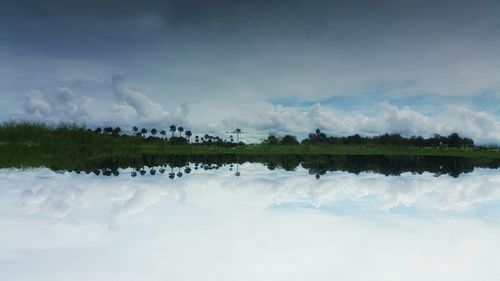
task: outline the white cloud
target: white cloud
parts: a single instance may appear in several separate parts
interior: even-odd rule
[[[488,170],[480,170],[454,178],[447,176],[435,177],[428,172],[418,176],[407,172],[398,177],[369,173],[363,173],[356,175],[344,172],[327,173],[318,181],[301,168],[292,173],[279,170],[270,171],[263,165],[245,164],[240,166],[243,176],[239,178],[233,177],[231,172],[222,170],[215,172],[196,172],[184,178],[173,181],[167,180],[166,175],[148,176],[133,179],[127,176],[129,171],[123,171],[118,178],[98,177],[92,175],[56,174],[48,170],[16,171],[5,171],[0,174],[5,189],[19,194],[21,210],[29,214],[36,214],[57,218],[75,218],[91,209],[97,208],[102,212],[92,220],[105,220],[111,229],[117,229],[120,224],[146,211],[149,207],[158,203],[162,198],[188,205],[191,196],[197,196],[200,190],[209,189],[214,195],[223,196],[242,194],[259,198],[259,206],[268,206],[284,204],[306,203],[318,208],[332,206],[339,202],[349,202],[356,208],[362,205],[368,206],[374,210],[390,210],[399,206],[413,207],[423,213],[447,210],[461,210],[484,202],[500,200],[500,191],[497,187],[500,183],[500,175]],[[113,180],[113,189],[107,188]]]
[[[11,242],[0,244],[0,268],[4,276],[14,280],[52,280],[56,279],[89,280],[158,280],[167,275],[176,280],[253,280],[261,278],[268,280],[330,280],[335,279],[376,280],[495,280],[500,272],[496,263],[499,256],[499,234],[497,204],[488,204],[488,212],[476,212],[481,206],[480,202],[500,200],[497,189],[500,179],[496,171],[479,170],[456,179],[444,176],[436,178],[429,174],[391,177],[366,173],[359,175],[336,173],[326,175],[319,181],[307,176],[300,170],[294,174],[276,171],[270,172],[263,166],[246,164],[241,167],[243,175],[237,178],[222,171],[192,174],[177,181],[171,181],[159,176],[130,177],[122,176],[111,178],[80,174],[55,174],[47,169],[25,170],[1,170],[0,175],[2,186],[0,199],[2,213],[0,239]],[[74,188],[84,188],[85,193],[73,193],[87,204],[84,208],[73,206],[62,216],[55,216],[44,207],[27,215],[17,208],[25,190],[53,190],[49,196],[67,202],[77,202],[69,196]],[[106,222],[107,215],[118,214],[123,206],[119,232],[109,232]],[[182,205],[160,194],[186,190],[190,202]],[[414,212],[403,212],[393,208],[400,205],[411,206]],[[308,203],[319,207],[308,209]]]
[[[246,118],[232,119],[226,119],[223,123],[227,126],[247,127],[252,130],[268,132],[300,134],[306,134],[318,127],[328,134],[337,135],[347,135],[359,133],[366,135],[374,135],[388,133],[398,133],[409,136],[414,135],[430,136],[436,133],[444,135],[456,132],[464,136],[470,137],[479,142],[500,142],[500,121],[492,115],[485,112],[478,112],[461,106],[448,106],[444,112],[431,116],[425,115],[407,106],[400,108],[384,101],[378,105],[378,109],[374,115],[339,111],[335,109],[317,104],[305,109],[301,109],[277,105],[268,112],[262,112]]]
[[[111,114],[102,117],[109,122],[114,122],[119,124],[138,125],[161,126],[165,127],[170,124],[181,124],[185,126],[188,124],[188,119],[189,109],[187,103],[181,103],[174,111],[167,111],[158,103],[153,101],[145,94],[137,90],[131,88],[126,85],[124,77],[120,75],[114,75],[112,78],[112,83],[113,91],[116,103],[111,106]]]
[[[187,103],[183,103],[176,109],[171,112],[163,109],[160,104],[152,101],[147,95],[126,86],[123,77],[115,75],[112,80],[112,84],[115,102],[110,104],[98,104],[95,99],[85,96],[76,96],[68,87],[59,87],[46,93],[37,90],[33,90],[25,96],[24,103],[24,112],[16,112],[11,115],[12,119],[31,120],[36,120],[48,122],[68,122],[85,123],[98,126],[109,125],[160,125],[167,126],[165,122],[177,124],[186,124],[189,111]]]
[[[171,123],[186,126],[196,134],[211,133],[221,135],[232,128],[242,128],[246,134],[241,137],[246,141],[257,141],[268,133],[293,134],[303,137],[318,127],[328,134],[335,135],[344,135],[357,134],[372,135],[388,133],[399,133],[405,135],[415,135],[430,136],[436,133],[446,135],[455,132],[481,143],[490,142],[500,142],[500,120],[495,116],[486,112],[473,110],[465,106],[449,105],[442,112],[430,115],[418,111],[408,106],[398,107],[388,102],[379,103],[371,113],[342,111],[330,106],[325,106],[317,103],[307,108],[284,106],[256,100],[243,104],[232,105],[233,101],[219,105],[215,102],[196,101],[192,103],[195,109],[194,114],[190,114],[190,106],[186,103],[182,103],[175,109],[168,110],[145,94],[126,85],[122,76],[116,74],[112,79],[114,103],[98,103],[93,99],[85,96],[77,97],[69,88],[61,87],[45,94],[39,91],[31,91],[24,100],[25,112],[12,115],[15,119],[34,119],[53,122],[62,121],[85,123],[96,126],[113,125],[131,126],[133,125],[164,128]],[[231,110],[222,109],[229,106]]]
[[[51,121],[58,120],[62,120],[81,121],[87,119],[89,116],[89,111],[92,101],[86,97],[76,97],[74,93],[69,89],[65,87],[59,87],[54,90],[45,94],[39,91],[34,90],[27,94],[24,101],[25,111],[29,115],[38,119],[46,119]]]
[[[123,107],[127,107],[130,109],[127,111],[131,118],[139,117],[146,120],[163,120],[168,118],[170,114],[162,109],[161,105],[150,100],[149,97],[139,91],[131,89],[124,84],[124,78],[120,75],[114,75],[112,78],[112,84],[114,92],[114,95],[118,103],[118,104],[114,106]]]

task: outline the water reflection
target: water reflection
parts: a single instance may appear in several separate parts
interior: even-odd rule
[[[246,163],[242,165],[204,166],[193,164],[194,170],[188,165],[181,167],[164,166],[135,169],[130,168],[114,171],[107,170],[101,174],[130,174],[134,179],[128,177],[104,178],[75,173],[55,173],[47,169],[15,170],[4,170],[0,173],[5,190],[20,193],[22,207],[28,214],[58,209],[63,212],[55,212],[55,217],[64,217],[68,211],[92,202],[72,204],[79,201],[80,197],[105,190],[111,197],[109,204],[118,202],[123,206],[129,198],[138,204],[138,199],[132,195],[140,190],[152,190],[162,195],[170,194],[179,199],[184,203],[190,190],[205,187],[209,184],[211,189],[220,189],[237,192],[243,189],[247,189],[262,195],[263,200],[271,200],[270,205],[295,204],[319,208],[340,202],[354,204],[369,202],[373,210],[390,210],[399,206],[410,207],[424,207],[429,210],[451,210],[500,199],[500,171],[482,169],[459,178],[447,177],[437,177],[429,172],[418,175],[407,173],[388,177],[374,173],[361,173],[357,175],[344,172],[333,172],[324,176],[322,181],[317,181],[313,178],[305,177],[310,171],[300,168],[291,174],[285,171],[270,171],[264,166]],[[157,177],[162,174],[172,178],[184,178],[172,185],[162,177]],[[117,196],[123,200],[115,198],[118,192],[126,192],[128,196]],[[239,178],[241,174],[240,170],[246,171],[245,177]]]
[[[436,177],[431,171],[414,174],[407,172],[392,176],[371,172],[354,173],[339,171],[326,172],[318,182],[308,168],[296,167],[293,173],[280,169],[269,170],[269,166],[252,163],[211,165],[200,162],[192,162],[186,165],[159,165],[136,168],[118,168],[120,176],[114,177],[112,169],[105,171],[109,176],[96,176],[92,173],[55,173],[49,169],[0,169],[0,270],[2,279],[11,280],[173,280],[329,280],[333,279],[366,280],[407,280],[494,280],[499,272],[496,262],[500,256],[500,171],[488,169],[476,169],[457,178],[449,176]],[[172,175],[176,180],[166,179]]]
[[[148,174],[152,176],[157,175],[157,170],[160,175],[165,174],[166,170],[170,170],[167,176],[171,179],[180,178],[184,175],[188,175],[192,172],[191,164],[194,168],[194,170],[202,169],[206,171],[221,168],[217,165],[199,165],[199,163],[189,163],[182,167],[177,167],[166,165],[157,166],[149,167],[135,168],[131,170],[130,176],[134,178],[139,175],[143,176]],[[101,175],[109,176],[113,175],[117,176],[120,175],[120,171],[116,168],[113,170],[105,168],[102,170],[97,169],[94,172],[95,175]],[[233,167],[236,166],[236,171],[234,174],[239,177],[242,174],[239,170],[239,164],[237,163],[235,164],[229,164],[229,171],[233,171]],[[225,163],[222,167],[226,167]],[[75,173],[80,174],[79,171]]]
[[[408,172],[418,174],[429,172],[436,176],[445,175],[457,177],[463,174],[473,172],[475,168],[487,168],[498,169],[500,165],[500,159],[474,158],[414,156],[415,157],[393,156],[303,156],[299,155],[287,156],[262,156],[208,155],[198,156],[194,155],[186,156],[133,155],[88,161],[70,168],[56,167],[49,167],[55,171],[62,172],[66,171],[79,173],[83,172],[87,174],[91,173],[104,176],[119,176],[121,169],[130,168],[135,170],[129,174],[133,177],[148,175],[163,175],[167,170],[169,179],[179,178],[190,173],[192,169],[196,170],[200,169],[207,171],[227,168],[230,172],[234,170],[234,176],[241,176],[239,165],[245,163],[259,163],[271,170],[277,170],[294,171],[300,168],[305,169],[317,179],[330,172],[342,171],[357,174],[365,172],[379,173],[387,176],[398,175]]]

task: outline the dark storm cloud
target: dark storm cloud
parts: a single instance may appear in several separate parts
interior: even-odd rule
[[[191,1],[69,1],[57,0],[35,1],[18,1],[2,0],[1,31],[2,45],[14,53],[32,53],[51,56],[90,57],[106,58],[110,56],[121,58],[159,47],[184,48],[193,44],[205,43],[211,46],[222,46],[229,49],[245,48],[249,45],[272,44],[275,40],[291,43],[312,41],[328,46],[361,48],[367,44],[382,44],[386,38],[399,38],[411,40],[430,41],[442,36],[479,36],[499,36],[500,21],[497,16],[500,12],[499,1],[399,1],[394,0],[376,1]]]

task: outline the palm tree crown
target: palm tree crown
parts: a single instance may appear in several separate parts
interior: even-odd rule
[[[191,136],[192,136],[192,132],[188,130],[188,131],[185,132],[186,138],[187,136],[188,141],[188,143]]]
[[[172,137],[173,137],[176,130],[177,129],[175,125],[171,125],[170,128],[170,132],[172,133]]]

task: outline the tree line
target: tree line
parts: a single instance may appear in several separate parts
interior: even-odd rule
[[[0,142],[13,143],[35,143],[43,145],[121,145],[151,143],[179,145],[200,145],[227,147],[247,145],[239,140],[240,129],[230,132],[228,139],[208,134],[194,136],[190,130],[185,130],[183,126],[170,125],[168,131],[155,128],[150,129],[133,126],[131,133],[124,132],[121,127],[99,127],[92,129],[72,124],[60,124],[57,128],[38,123],[24,123],[6,122],[0,125]],[[446,136],[436,134],[431,137],[425,138],[421,136],[404,137],[399,134],[385,134],[377,136],[362,136],[358,134],[341,137],[327,135],[317,129],[300,142],[296,136],[290,135],[280,136],[270,135],[260,143],[264,145],[354,145],[377,146],[418,147],[435,147],[466,148],[475,147],[472,139],[459,136],[456,132]]]
[[[457,133],[453,133],[447,136],[443,136],[436,134],[428,138],[424,138],[421,136],[404,137],[399,134],[385,134],[377,136],[361,136],[358,134],[342,137],[328,136],[319,129],[316,129],[314,133],[310,133],[308,137],[299,142],[295,136],[290,135],[286,135],[282,137],[271,135],[262,141],[262,144],[267,145],[369,145],[409,147],[444,147],[467,148],[473,147],[474,143],[472,139],[459,136]]]
[[[131,136],[151,142],[159,142],[159,141],[171,144],[180,145],[188,144],[201,145],[212,145],[224,147],[238,145],[236,144],[245,145],[242,142],[236,143],[232,134],[228,139],[224,139],[217,136],[207,134],[194,136],[190,130],[185,130],[184,127],[173,124],[169,126],[170,137],[167,136],[167,131],[154,128],[149,129],[145,128],[140,128],[136,126],[132,126],[132,135],[127,134],[119,127],[103,127],[105,128],[98,127],[93,130],[91,129],[87,129],[88,132],[113,136]],[[236,133],[241,133],[241,129],[236,129]]]

